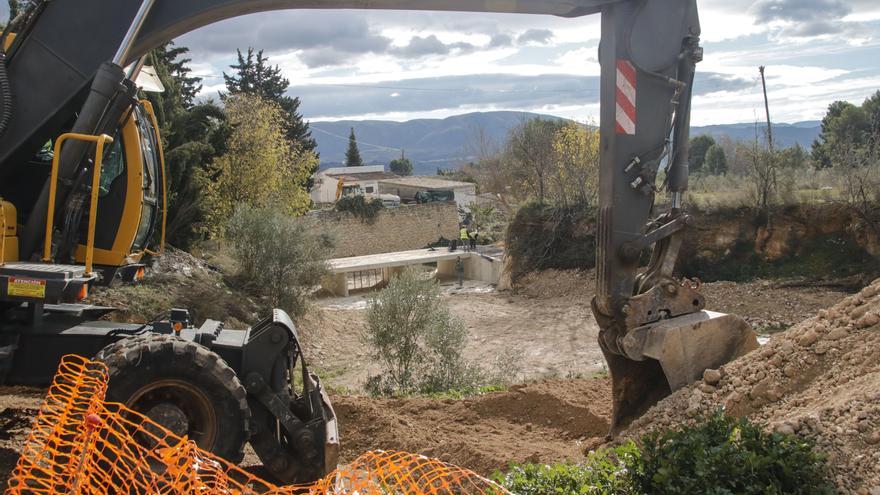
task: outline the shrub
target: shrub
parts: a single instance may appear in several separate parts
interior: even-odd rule
[[[820,495],[837,493],[829,482],[823,456],[815,452],[811,443],[799,437],[766,432],[761,428],[745,419],[733,419],[720,411],[693,426],[647,436],[642,439],[642,455],[628,467],[634,486],[638,493],[659,494],[675,494],[694,493],[718,495],[783,494],[799,495],[804,494]]]
[[[377,198],[367,198],[359,193],[358,195],[346,196],[339,199],[336,203],[335,207],[336,211],[345,212],[349,213],[358,218],[363,222],[373,222],[378,215],[385,207],[381,200]]]
[[[312,288],[319,284],[321,279],[327,272],[325,258],[331,243],[327,238],[313,235],[302,225],[278,210],[240,206],[233,214],[227,230],[227,236],[233,248],[233,255],[238,264],[239,273],[248,287],[257,293],[268,298],[271,304],[295,315],[301,315],[306,310],[306,299]]]
[[[555,207],[531,202],[519,209],[508,227],[505,242],[510,257],[513,261],[512,274],[514,280],[532,271],[554,268],[559,269],[576,269],[591,268],[595,266],[595,248],[596,244],[595,227],[595,208],[588,205],[576,205],[568,207]]]
[[[495,473],[494,480],[516,495],[628,495],[633,494],[626,471],[622,466],[633,462],[639,455],[638,449],[634,443],[630,442],[614,449],[605,449],[591,452],[585,464],[562,463],[553,465],[530,464],[512,465],[510,471],[503,475]]]
[[[732,419],[719,411],[712,416],[699,420],[696,425],[643,437],[639,444],[629,442],[612,449],[603,449],[591,453],[584,464],[531,465],[512,465],[510,471],[503,475],[496,473],[495,480],[517,495],[584,495],[588,494],[643,495],[675,495],[696,494],[719,495],[820,495],[836,493],[822,455],[814,451],[811,443],[799,437],[767,432],[745,419]]]
[[[431,393],[475,387],[479,380],[478,369],[464,360],[462,353],[467,333],[463,323],[452,315],[441,297],[439,287],[433,280],[422,277],[417,269],[409,268],[392,279],[387,288],[372,297],[367,314],[367,327],[363,338],[373,349],[377,360],[382,364],[383,372],[368,379],[366,386],[368,392],[379,395],[394,395],[421,392]]]

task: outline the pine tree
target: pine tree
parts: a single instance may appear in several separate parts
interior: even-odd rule
[[[346,166],[350,167],[357,166],[363,166],[363,162],[359,152],[354,131],[352,126],[350,134],[348,149],[346,153]]]

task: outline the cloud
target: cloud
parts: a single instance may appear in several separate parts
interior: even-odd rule
[[[850,12],[850,8],[841,0],[759,0],[752,5],[750,10],[756,17],[757,22],[769,22],[777,20],[791,21],[804,23],[809,22],[815,22],[819,20],[833,18],[838,19],[844,17]]]
[[[444,43],[434,34],[425,37],[417,36],[412,37],[407,45],[400,47],[393,47],[388,50],[390,54],[404,58],[413,59],[433,55],[447,55],[454,50],[461,52],[466,52],[471,51],[475,48],[472,44],[464,42],[457,42],[449,44]]]
[[[754,16],[756,25],[768,25],[771,33],[776,39],[807,39],[842,34],[846,37],[864,37],[866,30],[864,23],[844,21],[844,19],[853,12],[853,1],[846,2],[842,0],[757,0],[747,11]]]
[[[319,62],[323,65],[337,65],[351,58],[352,54],[381,53],[387,50],[391,43],[390,39],[371,29],[364,16],[354,12],[325,12],[279,11],[271,15],[257,14],[232,19],[211,25],[183,36],[177,43],[189,47],[194,54],[210,57],[231,55],[236,48],[252,47],[265,50],[267,54],[302,50],[304,62],[311,66]],[[334,61],[329,54],[338,54],[341,60]]]
[[[315,85],[291,87],[288,93],[292,96],[299,96],[302,102],[301,109],[304,115],[311,119],[344,117],[385,112],[413,113],[443,110],[468,111],[477,108],[490,108],[532,110],[561,105],[585,107],[597,103],[599,98],[599,77],[564,74],[547,74],[535,76],[504,74],[476,74],[470,75],[392,80],[368,84]],[[698,95],[723,91],[734,91],[753,86],[750,80],[709,73],[698,73],[694,93]]]
[[[518,36],[517,41],[520,44],[547,44],[553,39],[554,35],[552,31],[548,29],[529,29]]]
[[[492,36],[488,45],[489,48],[501,48],[511,46],[513,42],[512,36],[506,34],[500,33]]]

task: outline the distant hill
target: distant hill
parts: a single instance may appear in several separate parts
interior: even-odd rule
[[[415,175],[433,175],[438,168],[453,168],[474,159],[476,137],[482,129],[489,140],[498,146],[502,145],[510,129],[525,120],[535,117],[555,119],[560,117],[524,112],[496,111],[463,114],[442,119],[420,119],[403,122],[368,120],[357,121],[311,122],[312,135],[317,140],[322,168],[343,164],[350,128],[354,128],[362,158],[366,164],[386,164],[400,155],[400,148],[404,149],[407,157],[413,161]],[[774,124],[774,140],[781,146],[791,146],[797,143],[808,149],[819,132],[820,122],[803,122],[794,124]],[[692,128],[692,135],[709,134],[717,138],[726,134],[735,140],[745,140],[754,138],[754,124],[728,124]]]
[[[821,121],[805,121],[792,124],[780,123],[773,124],[773,134],[774,144],[783,147],[789,147],[799,144],[808,151],[811,147],[813,140],[817,138],[821,129]],[[700,127],[696,126],[691,128],[691,135],[709,134],[717,139],[725,135],[734,140],[753,140],[755,136],[755,123],[744,123],[742,124],[729,124],[705,126]],[[763,140],[763,124],[757,131]]]

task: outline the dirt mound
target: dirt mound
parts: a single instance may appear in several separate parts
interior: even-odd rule
[[[540,298],[563,298],[568,297],[581,298],[588,305],[595,292],[595,270],[569,270],[547,269],[547,270],[531,272],[521,277],[516,284],[516,292],[529,297]]]
[[[571,380],[551,380],[516,386],[505,392],[497,392],[462,400],[419,398],[381,399],[365,397],[339,396],[332,398],[339,420],[344,462],[365,451],[378,448],[411,451],[434,457],[487,474],[507,467],[509,461],[547,462],[583,459],[585,453],[601,443],[609,428],[610,404],[610,381],[604,378]]]
[[[760,334],[775,333],[788,328],[814,315],[821,309],[830,307],[854,291],[847,293],[843,288],[836,286],[817,286],[789,281],[779,282],[768,280],[756,280],[745,283],[740,283],[725,281],[706,283],[702,285],[701,291],[706,297],[708,309],[740,315]]]
[[[244,328],[255,323],[271,310],[269,305],[233,284],[220,269],[188,253],[169,246],[161,257],[147,270],[144,280],[137,284],[119,284],[109,287],[98,287],[86,300],[91,304],[110,306],[117,309],[107,317],[113,321],[136,322],[148,322],[172,308],[189,308],[191,318],[198,326],[206,319],[222,320],[228,328]]]
[[[707,371],[702,382],[679,391],[662,401],[632,425],[627,434],[633,436],[664,427],[674,426],[722,406],[731,413],[763,422],[776,431],[800,434],[814,439],[819,449],[829,455],[829,463],[842,493],[880,494],[880,279],[857,294],[782,333],[775,335],[764,347],[718,370]]]

